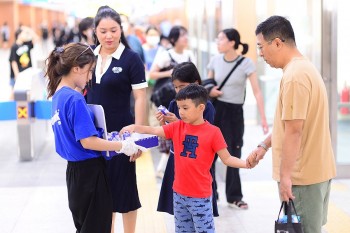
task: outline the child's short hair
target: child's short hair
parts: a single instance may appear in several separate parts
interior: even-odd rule
[[[208,93],[206,89],[202,86],[197,84],[189,84],[189,85],[179,91],[175,97],[176,101],[190,99],[194,102],[197,107],[200,104],[204,104],[205,106],[208,100]]]

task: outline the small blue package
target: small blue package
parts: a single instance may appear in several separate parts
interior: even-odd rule
[[[125,138],[130,138],[138,145],[147,148],[157,147],[159,142],[158,141],[158,136],[154,135],[147,134],[133,133],[131,134],[127,132],[122,135],[122,138],[117,131],[113,131],[113,132],[107,134],[108,136],[108,140],[113,141],[121,141],[127,139]],[[104,157],[108,160],[112,158],[114,156],[120,154],[114,151],[109,151],[109,157]]]

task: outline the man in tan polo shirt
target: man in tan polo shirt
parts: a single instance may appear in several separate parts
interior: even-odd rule
[[[299,52],[296,46],[294,32],[290,23],[286,18],[279,16],[272,16],[258,25],[256,31],[257,43],[259,54],[271,67],[283,69],[283,76],[280,83],[280,90],[275,115],[272,135],[268,136],[252,153],[250,158],[256,157],[256,162],[263,158],[267,150],[272,146],[273,166],[273,179],[278,182],[280,199],[286,201],[293,199],[298,213],[301,217],[304,233],[322,233],[322,227],[326,222],[331,181],[336,175],[335,161],[332,149],[329,126],[329,116],[327,92],[321,76],[313,64]]]

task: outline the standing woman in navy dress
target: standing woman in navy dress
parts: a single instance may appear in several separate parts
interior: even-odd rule
[[[104,6],[99,8],[94,19],[95,34],[97,38],[96,45],[94,52],[97,57],[96,69],[92,79],[92,83],[87,93],[87,102],[90,104],[99,104],[103,106],[105,113],[107,132],[118,131],[123,127],[130,124],[144,124],[146,116],[146,93],[147,83],[145,77],[145,73],[144,66],[138,54],[131,50],[124,35],[121,25],[120,15],[113,9],[107,6]],[[108,161],[107,170],[110,182],[113,199],[113,212],[112,233],[114,228],[115,212],[122,213],[124,233],[134,233],[136,224],[137,210],[141,205],[138,194],[136,179],[135,157],[129,157],[123,154],[114,157]],[[135,120],[132,116],[130,106],[130,97],[132,91],[135,101]]]

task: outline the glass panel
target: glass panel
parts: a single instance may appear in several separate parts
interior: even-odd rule
[[[302,54],[310,59],[320,71],[321,57],[321,1],[317,0],[286,0],[282,1],[276,0],[257,0],[256,5],[257,19],[259,24],[271,15],[281,15],[286,17],[290,20],[294,30],[297,45]],[[265,112],[269,124],[272,124],[275,108],[279,87],[280,78],[282,77],[282,70],[272,68],[259,57],[257,64],[257,71],[261,87],[263,92],[265,104]]]
[[[212,54],[217,53],[215,41],[214,42],[219,30],[221,30],[221,1],[219,0],[214,1],[210,0],[203,1],[187,1],[186,7],[188,12],[187,13],[189,24],[189,33],[190,47],[195,51],[197,58],[197,67],[203,80],[206,79],[207,71],[206,67]]]
[[[337,25],[338,29],[337,44],[338,47],[337,52],[337,83],[338,101],[337,124],[337,164],[350,164],[350,145],[349,141],[350,137],[350,104],[349,100],[350,92],[350,75],[348,67],[349,67],[349,59],[350,49],[348,45],[348,39],[350,36],[350,32],[348,29],[348,23],[350,19],[350,15],[347,9],[347,2],[342,1],[338,1],[338,14]]]

